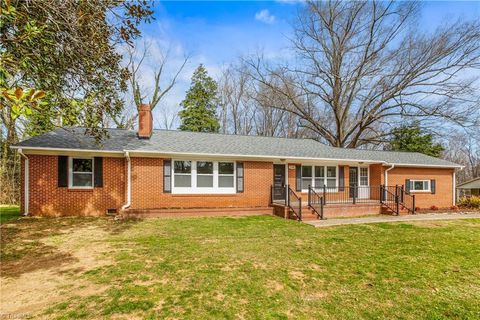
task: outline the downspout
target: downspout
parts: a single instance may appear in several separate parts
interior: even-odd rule
[[[389,171],[395,167],[395,164],[392,164],[391,167],[385,170],[385,186],[388,187],[388,171]]]
[[[131,203],[131,160],[129,154],[129,152],[125,152],[125,156],[127,160],[127,203],[124,204],[121,209],[123,211],[128,208],[130,207]]]
[[[20,149],[19,147],[18,152],[24,159],[24,216],[28,216],[29,212],[29,161],[28,157],[24,154],[21,148]]]
[[[456,204],[457,197],[456,194],[456,173],[454,168],[453,173],[453,198],[452,196],[453,200],[453,204],[451,205],[455,206]]]

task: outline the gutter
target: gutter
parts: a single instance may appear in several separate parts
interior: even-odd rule
[[[28,216],[29,212],[29,160],[27,156],[23,153],[21,148],[18,148],[18,153],[25,159],[24,164],[24,216]]]
[[[310,161],[314,162],[318,161],[341,162],[363,162],[367,164],[371,164],[380,163],[384,165],[392,165],[384,160],[347,159],[349,158],[323,158],[301,157],[276,155],[272,156],[268,155],[246,155],[231,153],[233,154],[223,154],[180,152],[159,151],[135,150],[102,150],[84,149],[64,148],[34,147],[12,146],[9,148],[14,149],[37,152],[48,151],[56,153],[62,152],[69,153],[85,153],[104,154],[121,155],[127,153],[133,156],[170,157],[168,158],[182,157],[191,158],[189,157],[228,158],[243,159],[248,160],[267,161],[276,160],[281,158],[292,162],[299,161]],[[464,166],[452,164],[439,165],[427,164],[396,163],[397,166],[408,167],[417,167],[450,168],[464,169]]]
[[[125,210],[130,207],[131,203],[131,161],[130,157],[129,152],[125,152],[125,156],[127,160],[127,201],[121,208],[122,211]]]

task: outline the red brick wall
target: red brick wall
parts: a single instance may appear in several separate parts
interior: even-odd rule
[[[104,215],[107,209],[114,208],[118,210],[126,201],[126,160],[122,158],[104,158],[104,168],[103,187],[90,190],[74,190],[57,187],[57,156],[29,155],[30,171],[30,199],[29,210],[32,215]],[[131,209],[172,208],[229,207],[265,207],[269,205],[270,199],[270,187],[273,182],[273,162],[244,161],[245,174],[244,181],[244,192],[235,194],[183,195],[163,193],[163,160],[158,158],[140,158],[132,157],[132,200]],[[416,193],[417,207],[428,208],[433,205],[442,208],[446,208],[452,206],[453,169],[415,168],[397,167],[389,171],[389,185],[403,185],[406,179],[436,179],[436,194],[426,193]],[[381,165],[370,165],[370,185],[378,185],[384,182],[384,174],[385,168]],[[288,169],[288,179],[292,189],[295,189],[295,169]],[[24,163],[22,159],[22,213],[23,211],[23,171]],[[345,185],[348,186],[348,167],[345,166]],[[301,193],[302,198],[307,199],[307,193]]]
[[[124,204],[125,198],[125,158],[104,158],[103,165],[103,187],[86,190],[76,190],[57,187],[58,163],[58,156],[28,155],[30,180],[29,185],[30,192],[29,213],[33,215],[60,216],[58,215],[104,215],[107,209],[113,208],[118,210]],[[23,201],[23,182],[22,184],[22,203]]]
[[[131,157],[132,173],[132,198],[131,209],[138,209],[163,208],[190,208],[213,207],[265,207],[269,205],[270,201],[270,188],[273,182],[273,163],[269,162],[258,162],[248,161],[244,162],[244,192],[233,194],[210,194],[190,195],[163,193],[163,159],[155,158],[135,158]]]
[[[440,208],[448,208],[453,205],[453,175],[454,169],[434,168],[423,168],[401,167],[396,167],[388,172],[388,185],[404,185],[406,179],[415,180],[429,180],[436,179],[436,194],[416,192],[411,194],[415,194],[416,203],[416,207],[423,208],[428,208],[434,205]]]

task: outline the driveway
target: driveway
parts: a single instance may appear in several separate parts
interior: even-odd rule
[[[329,219],[323,220],[319,220],[305,221],[304,223],[317,227],[325,227],[341,225],[372,223],[398,222],[421,221],[448,220],[469,219],[476,218],[480,218],[480,213],[430,213],[428,214],[407,215],[403,216],[393,216],[383,215],[367,217],[353,218]]]

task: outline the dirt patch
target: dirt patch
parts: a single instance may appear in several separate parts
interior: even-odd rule
[[[102,293],[107,287],[95,284],[82,277],[84,272],[114,263],[112,257],[115,249],[108,244],[107,237],[112,233],[122,232],[120,228],[105,228],[104,221],[93,223],[93,221],[81,222],[77,224],[61,223],[57,226],[51,223],[56,219],[49,219],[48,223],[39,220],[37,225],[28,222],[2,228],[2,249],[1,280],[2,284],[0,291],[2,298],[0,313],[7,314],[27,314],[31,316],[38,316],[48,308],[62,301],[67,301],[75,297],[97,295]]]

